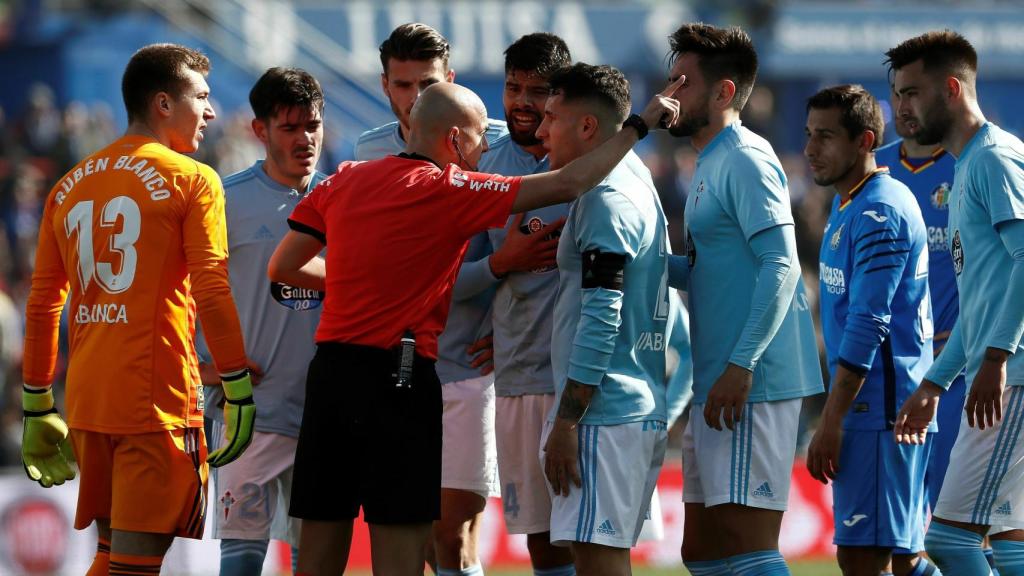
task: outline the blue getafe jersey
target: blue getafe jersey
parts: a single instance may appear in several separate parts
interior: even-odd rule
[[[471,366],[472,359],[466,351],[467,346],[491,332],[489,319],[494,288],[487,288],[463,298],[453,294],[446,326],[438,342],[438,359],[436,368],[439,379],[443,383],[480,377],[480,370]],[[357,141],[355,159],[360,161],[376,159],[403,152],[406,144],[401,135],[399,123],[395,121],[363,133]],[[489,255],[492,251],[487,234],[482,233],[471,239],[463,260],[465,264],[460,269],[460,279],[469,266]],[[485,136],[489,144],[493,144],[507,134],[506,122],[489,119]],[[479,267],[473,267],[472,274],[480,272]]]
[[[886,169],[880,167],[851,191],[851,200],[844,205],[835,197],[823,237],[819,260],[821,321],[830,373],[834,378],[839,363],[857,373],[866,373],[866,380],[844,421],[844,428],[852,430],[891,430],[899,408],[916,387],[932,362],[932,321],[928,287],[928,246],[924,222],[916,200],[905,185],[890,177]]]
[[[556,305],[551,351],[557,397],[561,395],[567,377],[598,388],[581,423],[597,425],[610,425],[650,420],[666,421],[666,322],[670,311],[667,281],[667,236],[666,221],[649,171],[635,155],[630,155],[620,163],[602,183],[573,203],[559,243],[557,261],[560,280]],[[599,287],[583,288],[583,253],[591,250],[626,255],[622,290]]]
[[[299,289],[267,280],[266,272],[270,257],[289,229],[286,219],[300,199],[326,177],[321,172],[314,173],[308,189],[299,193],[273,180],[262,170],[262,159],[249,168],[224,178],[225,210],[230,255],[228,266],[232,294],[239,313],[248,358],[264,371],[261,383],[253,388],[254,400],[259,404],[255,426],[256,430],[297,437],[303,412],[306,372],[315,351],[314,334],[319,321],[323,294],[313,290]],[[222,411],[217,407],[223,397],[222,386],[205,387],[207,416],[223,422]],[[197,333],[197,348],[204,359],[210,359],[201,335]]]
[[[966,355],[967,381],[972,383],[988,346],[1014,351],[1006,363],[1006,384],[1013,386],[1024,385],[1024,351],[1020,344],[1022,318],[1002,316],[1003,298],[1011,281],[1012,258],[996,230],[1000,224],[1024,219],[1024,144],[1016,137],[987,122],[966,145],[956,164],[956,172],[950,199],[950,247],[960,292],[959,328],[962,344],[961,355]]]
[[[793,224],[789,194],[781,164],[767,141],[735,122],[721,131],[699,154],[684,214],[690,271],[688,288],[693,369],[693,403],[704,403],[709,390],[722,373],[741,340],[750,311],[759,266],[748,241],[757,233],[776,226]],[[749,402],[774,401],[808,396],[822,392],[823,385],[811,314],[801,278],[783,322],[755,364]]]
[[[510,273],[497,285],[492,313],[495,377],[495,391],[498,396],[515,396],[529,394],[550,394],[555,392],[551,366],[551,338],[553,313],[558,284],[558,271],[553,266],[545,269]],[[492,143],[488,152],[481,158],[480,171],[505,175],[524,175],[548,171],[547,158],[539,160],[519,146],[507,134]],[[525,213],[520,228],[523,233],[530,234],[546,225],[568,215],[569,207],[568,203],[531,210]],[[493,250],[498,251],[504,242],[507,234],[506,228],[494,228],[487,232]],[[514,215],[509,218],[510,223],[515,219]]]
[[[917,159],[906,158],[901,140],[876,150],[877,166],[887,166],[892,177],[906,185],[916,198],[926,225],[929,254],[928,280],[934,324],[936,346],[943,344],[955,322],[959,311],[958,291],[951,257],[948,247],[948,203],[954,174],[955,160],[952,155],[940,149],[931,158]]]

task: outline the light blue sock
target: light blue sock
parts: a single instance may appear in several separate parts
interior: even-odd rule
[[[1020,576],[1024,575],[1024,542],[1005,540],[991,540],[992,545],[994,560],[999,572],[1003,576]]]
[[[930,525],[925,538],[925,548],[930,558],[944,573],[959,576],[989,576],[990,568],[981,549],[982,536],[974,532],[934,521]]]
[[[906,576],[942,576],[942,573],[936,565],[931,563],[926,558],[920,557],[914,569]]]
[[[728,564],[735,576],[789,576],[790,572],[781,554],[776,550],[761,551],[732,556],[726,559]]]
[[[733,572],[724,558],[719,560],[703,561],[684,561],[685,566],[692,576],[732,576]]]
[[[534,576],[576,576],[575,564],[569,564],[560,567],[545,569],[533,569]]]
[[[262,568],[269,544],[269,540],[222,539],[220,545],[221,554],[220,567],[220,576],[249,576],[262,573]]]
[[[438,567],[437,570],[437,576],[483,576],[484,572],[480,563],[461,570]]]
[[[982,550],[992,570],[992,576],[1000,576],[999,572],[996,567],[993,551],[991,547],[983,548]]]

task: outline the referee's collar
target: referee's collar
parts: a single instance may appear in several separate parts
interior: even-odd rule
[[[412,153],[402,152],[396,155],[401,158],[417,160],[430,162],[436,166],[440,169],[442,169],[440,165],[432,159],[426,156],[414,152]]]

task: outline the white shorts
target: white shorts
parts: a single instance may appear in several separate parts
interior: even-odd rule
[[[638,537],[638,541],[645,542],[657,542],[664,539],[664,523],[661,509],[659,492],[656,486],[651,496],[649,508],[644,520]]]
[[[497,397],[496,402],[496,432],[499,474],[501,487],[504,516],[507,532],[511,534],[534,534],[550,531],[551,503],[547,482],[537,455],[542,446],[541,439],[547,416],[555,402],[555,394],[540,394],[505,397]]]
[[[495,445],[495,399],[493,374],[464,380],[446,383],[441,386],[443,404],[442,463],[441,487],[473,492],[484,498],[500,495],[497,473],[497,455]]]
[[[648,421],[609,426],[593,425],[579,425],[578,430],[579,445],[578,458],[582,487],[571,486],[567,497],[552,495],[551,528],[551,543],[557,545],[567,545],[572,542],[594,543],[619,548],[630,548],[636,544],[645,520],[649,515],[653,494],[664,457],[667,443],[667,427],[664,422]],[[553,424],[547,422],[541,442],[545,442]],[[539,455],[541,463],[544,457],[542,448]]]
[[[951,464],[947,471],[934,513],[934,517],[975,524],[993,526],[992,532],[1024,528],[1024,437],[1020,434],[1024,423],[1024,388],[1017,386],[1006,387],[1003,396],[1003,419],[993,427],[982,430],[967,425],[966,412],[962,415],[959,432],[950,456]]]
[[[236,461],[222,467],[213,469],[215,490],[213,539],[265,540],[272,538],[298,546],[301,521],[288,515],[292,484],[293,467],[297,438],[276,434],[255,431],[250,445]],[[215,423],[210,446],[220,446],[224,439],[225,429],[223,424]]]
[[[765,509],[785,511],[787,505],[797,437],[802,398],[781,401],[750,403],[746,404],[742,418],[733,432],[724,426],[722,431],[709,428],[703,417],[704,403],[693,404],[683,437],[682,455],[684,479],[683,503],[703,503],[707,507],[729,503]]]

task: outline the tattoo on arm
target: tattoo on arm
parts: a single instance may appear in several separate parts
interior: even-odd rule
[[[584,416],[589,406],[596,388],[582,384],[571,379],[568,379],[561,398],[557,414],[558,417],[578,423]]]

